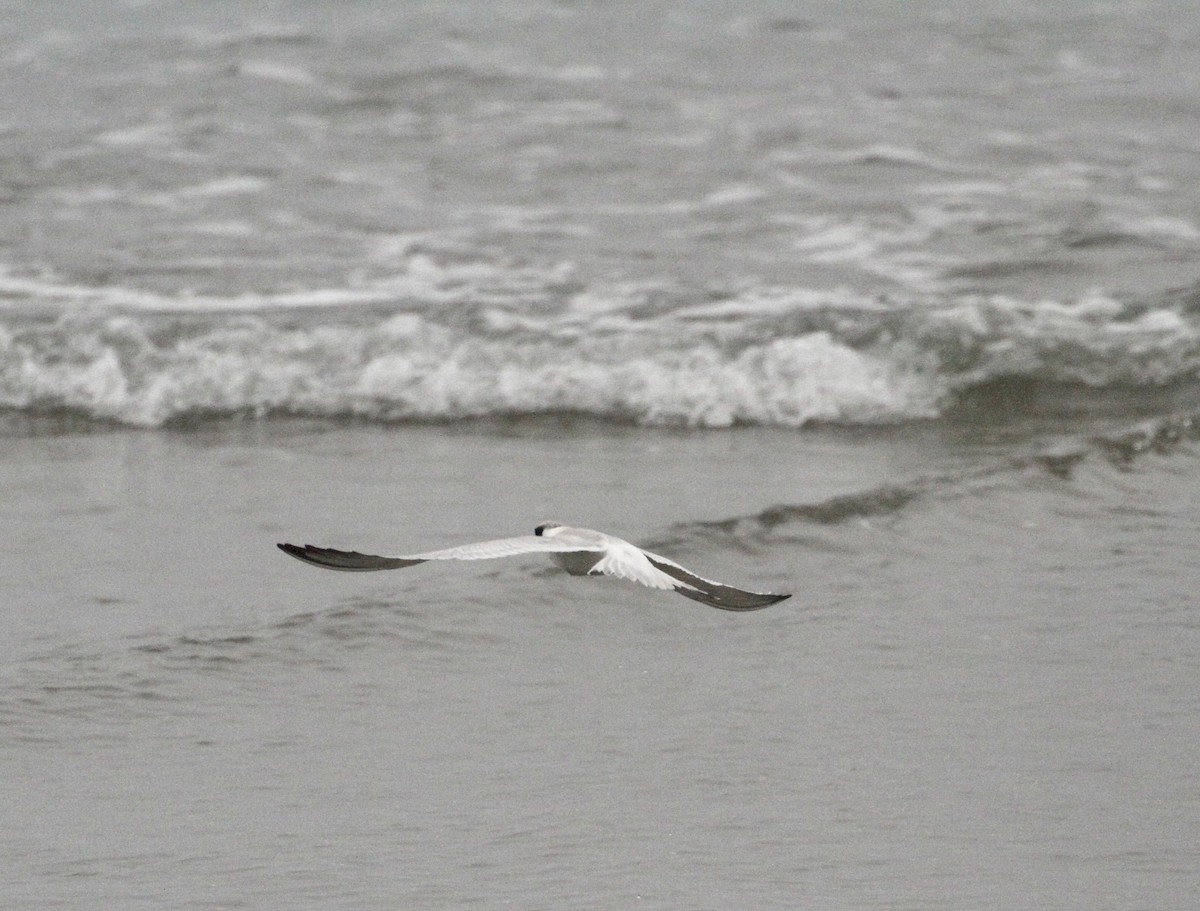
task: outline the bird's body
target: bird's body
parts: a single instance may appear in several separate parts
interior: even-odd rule
[[[739,611],[760,609],[785,599],[791,595],[746,591],[704,579],[666,558],[641,549],[619,538],[597,531],[547,522],[537,527],[533,535],[499,539],[414,555],[390,557],[282,543],[277,546],[286,553],[304,562],[325,568],[344,571],[371,571],[402,568],[429,561],[490,559],[532,553],[546,553],[557,566],[572,575],[609,575],[636,582],[652,588],[675,591],[689,598],[721,609]]]

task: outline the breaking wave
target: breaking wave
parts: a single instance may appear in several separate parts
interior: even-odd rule
[[[851,293],[761,288],[698,297],[654,287],[583,289],[565,274],[474,267],[418,272],[363,288],[228,299],[166,299],[142,293],[80,289],[3,276],[0,292],[0,407],[22,414],[69,413],[93,420],[150,428],[233,415],[286,415],[376,421],[447,421],[482,417],[572,413],[650,425],[722,427],[738,424],[798,427],[813,422],[865,424],[961,415],[992,417],[1023,413],[1164,411],[1196,404],[1200,351],[1195,288],[1150,301],[1122,301],[1098,295],[1074,301],[1026,301],[994,295],[871,300]]]

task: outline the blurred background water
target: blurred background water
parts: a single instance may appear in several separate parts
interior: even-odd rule
[[[5,636],[0,645],[0,898],[17,908],[505,907],[1186,908],[1200,890],[1195,538],[1200,519],[1200,283],[1200,16],[1185,2],[836,4],[767,2],[215,3],[0,3],[0,450]],[[610,580],[569,579],[529,562],[367,577],[311,572],[274,552],[276,539],[404,552],[526,531],[547,518],[606,528],[729,582],[797,593],[776,609],[738,618]]]

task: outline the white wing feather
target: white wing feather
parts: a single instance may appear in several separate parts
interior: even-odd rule
[[[327,569],[361,572],[404,568],[433,560],[469,560],[490,559],[532,553],[576,552],[602,550],[603,546],[595,543],[553,539],[536,536],[521,536],[475,543],[421,554],[396,556],[384,556],[305,545],[279,544],[281,550],[301,561]]]
[[[530,553],[540,553],[594,551],[602,550],[603,546],[598,544],[589,546],[578,542],[528,535],[474,543],[400,558],[416,560],[470,560],[491,559]]]
[[[694,587],[671,577],[653,566],[645,554],[636,547],[618,539],[611,539],[605,555],[591,570],[591,574],[603,574],[639,583],[652,588],[669,590],[681,587],[693,588]]]

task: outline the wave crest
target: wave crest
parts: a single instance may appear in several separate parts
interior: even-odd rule
[[[66,409],[133,426],[154,427],[193,414],[274,413],[381,420],[445,420],[485,416],[571,412],[659,425],[722,427],[740,423],[798,426],[814,420],[861,422],[933,415],[938,394],[922,373],[850,347],[822,332],[735,347],[696,338],[682,345],[666,331],[573,338],[526,332],[509,337],[481,337],[406,313],[373,326],[282,326],[262,317],[242,317],[232,323],[197,327],[184,320],[161,325],[133,316],[71,317],[54,324],[0,329],[0,404],[27,411]]]
[[[439,293],[380,288],[327,305],[328,291],[271,300],[205,300],[195,308],[146,309],[140,299],[129,309],[86,297],[80,306],[63,305],[70,289],[51,286],[47,305],[10,311],[0,323],[0,406],[30,414],[64,411],[141,428],[215,415],[290,415],[392,421],[572,413],[644,424],[710,428],[744,424],[798,427],[814,421],[861,425],[958,414],[1000,420],[1012,414],[1179,409],[1196,405],[1200,344],[1194,289],[1149,302],[1124,303],[1098,294],[1073,302],[1028,302],[996,295],[899,300],[867,299],[845,292],[755,288],[698,302],[652,289],[581,290],[553,271],[537,294],[528,269],[511,288],[491,274],[475,294],[459,270],[450,300],[440,278],[424,282]]]

